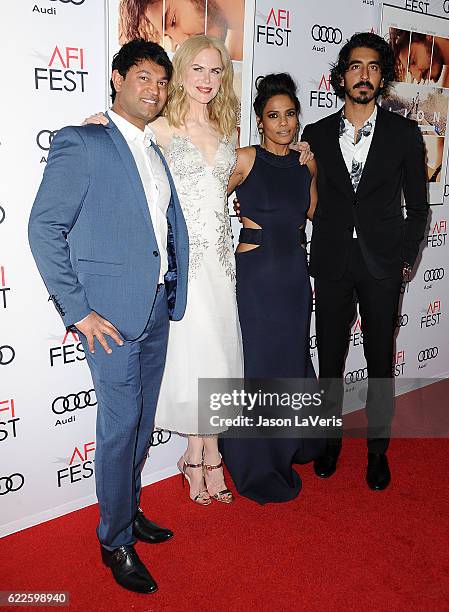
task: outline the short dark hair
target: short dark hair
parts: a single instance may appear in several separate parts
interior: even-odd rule
[[[257,92],[253,104],[254,111],[259,118],[261,118],[265,107],[270,98],[276,95],[288,95],[293,101],[298,116],[300,112],[300,103],[297,94],[297,87],[292,77],[287,73],[273,73],[265,76],[259,76],[256,80],[255,84]]]
[[[156,43],[139,39],[135,39],[124,44],[118,52],[114,55],[112,63],[112,71],[117,70],[121,76],[125,78],[127,73],[131,67],[146,59],[150,60],[159,65],[165,68],[167,78],[170,80],[172,75],[173,69],[172,64],[167,54],[163,48]],[[117,93],[111,78],[110,84],[111,88],[111,97],[113,103]]]
[[[330,81],[333,88],[337,96],[343,100],[345,97],[345,90],[343,85],[341,85],[341,81],[349,66],[349,58],[352,50],[361,47],[369,48],[378,52],[381,72],[383,81],[383,86],[378,90],[378,95],[385,95],[388,91],[396,76],[394,54],[389,44],[379,35],[369,32],[355,33],[345,44],[340,50],[337,61],[331,66]]]

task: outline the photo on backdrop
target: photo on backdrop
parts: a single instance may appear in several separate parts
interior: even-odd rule
[[[429,185],[429,204],[442,204],[444,196],[444,171],[447,166],[448,144],[446,137],[446,130],[449,101],[449,39],[446,35],[449,29],[449,18],[418,14],[401,8],[383,5],[381,34],[388,39],[394,51],[398,81],[394,83],[389,95],[380,102],[385,109],[398,113],[417,122],[422,132],[426,149],[427,176]]]

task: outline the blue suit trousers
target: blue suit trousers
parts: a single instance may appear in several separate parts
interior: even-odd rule
[[[123,346],[118,346],[108,337],[108,343],[113,352],[108,355],[95,338],[94,354],[89,352],[85,337],[80,333],[97,396],[96,450],[95,461],[96,490],[100,511],[100,520],[97,530],[99,541],[107,549],[111,550],[120,546],[133,544],[135,540],[131,528],[139,505],[141,489],[141,472],[147,455],[165,362],[169,327],[167,297],[164,285],[159,285],[150,317],[143,333],[136,340],[125,341]]]

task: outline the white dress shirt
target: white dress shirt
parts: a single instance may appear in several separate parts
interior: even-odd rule
[[[359,130],[355,139],[355,126],[345,117],[344,112],[342,112],[340,124],[339,140],[341,152],[347,168],[355,192],[356,192],[360,181],[372,141],[377,115],[377,106],[375,106],[373,113],[365,122],[363,126]],[[356,231],[354,227],[353,238],[357,237]]]
[[[129,146],[137,166],[145,193],[152,223],[154,230],[160,257],[160,264],[159,283],[164,283],[164,276],[168,269],[167,248],[167,235],[168,229],[166,213],[170,202],[171,191],[166,172],[162,162],[155,150],[151,147],[151,142],[155,142],[155,135],[147,124],[144,132],[110,109],[109,114]]]

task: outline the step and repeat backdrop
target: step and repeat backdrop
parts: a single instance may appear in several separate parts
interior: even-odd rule
[[[235,68],[235,88],[241,100],[240,141],[242,145],[259,141],[251,108],[254,81],[258,75],[288,70],[298,82],[303,126],[339,109],[340,104],[329,85],[329,66],[346,39],[356,31],[371,31],[393,36],[402,68],[400,81],[384,105],[419,122],[425,136],[432,210],[419,265],[409,282],[404,283],[402,311],[398,324],[394,369],[398,394],[431,380],[449,376],[449,286],[447,224],[449,195],[446,134],[449,78],[449,1],[397,0],[384,7],[374,0],[281,0],[139,0],[24,0],[4,6],[0,44],[7,66],[0,103],[0,162],[3,176],[0,185],[0,537],[96,502],[94,479],[96,397],[78,335],[66,331],[47,294],[33,262],[27,242],[27,220],[45,165],[52,138],[63,125],[78,124],[89,114],[107,108],[110,59],[120,44],[136,34],[161,43],[171,55],[192,29],[222,37],[230,52]],[[175,474],[175,462],[185,447],[185,439],[163,432],[154,432],[142,482],[147,484]],[[345,380],[347,411],[359,408],[366,373],[360,320],[357,316],[352,330]],[[316,343],[313,320],[309,347],[316,364]],[[234,234],[238,232],[238,222],[232,218]]]

